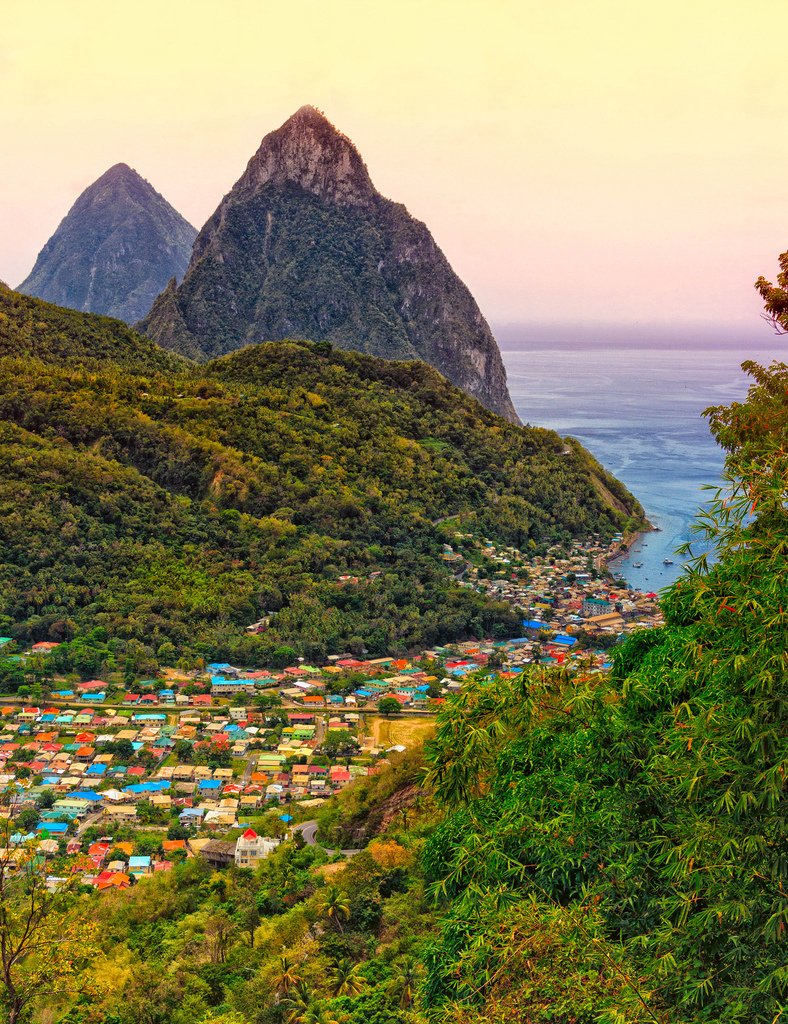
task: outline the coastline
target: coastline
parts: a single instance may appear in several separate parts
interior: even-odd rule
[[[647,525],[640,529],[625,533],[622,540],[611,545],[606,554],[599,557],[599,568],[614,569],[614,563],[625,558],[629,553],[633,545],[641,538],[653,532],[659,532],[659,528],[647,521]]]

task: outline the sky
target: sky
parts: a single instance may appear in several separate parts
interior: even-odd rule
[[[356,143],[379,190],[424,220],[492,323],[693,326],[764,337],[753,280],[774,274],[778,254],[788,248],[788,65],[784,55],[788,7],[782,0],[649,0],[396,0],[291,0],[274,3],[264,0],[135,0],[134,5],[90,0],[3,0],[0,47],[0,278],[14,287],[27,275],[38,252],[80,192],[116,161],[130,163],[198,229],[237,179],[262,138],[304,103],[314,104]]]

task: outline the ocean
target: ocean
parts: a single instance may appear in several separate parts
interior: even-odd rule
[[[645,534],[611,567],[637,589],[656,592],[674,581],[681,573],[683,559],[675,550],[691,537],[690,526],[701,504],[710,498],[702,486],[719,484],[725,454],[714,442],[702,413],[705,408],[744,399],[751,379],[739,367],[745,358],[768,364],[775,358],[786,359],[786,339],[763,337],[757,344],[724,344],[651,336],[636,343],[617,338],[614,342],[553,338],[540,342],[530,329],[518,340],[511,328],[501,344],[512,400],[523,422],[546,427],[579,439],[609,471],[622,480],[642,504],[650,521],[660,530]]]

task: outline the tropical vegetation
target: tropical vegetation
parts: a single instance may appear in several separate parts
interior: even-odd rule
[[[319,815],[319,841],[353,839],[365,848],[348,860],[304,844],[297,833],[256,869],[213,871],[197,857],[120,893],[99,895],[65,886],[48,898],[40,860],[0,885],[0,994],[14,1020],[71,1024],[403,1024],[646,1024],[777,1024],[788,999],[785,781],[788,758],[785,693],[788,663],[788,365],[747,365],[753,381],[747,401],[708,410],[712,433],[726,452],[725,478],[695,526],[715,556],[686,549],[687,570],[663,596],[664,626],[634,633],[613,650],[611,675],[569,675],[559,668],[532,667],[512,678],[479,674],[445,704],[431,742],[346,790]],[[165,378],[149,378],[142,397],[139,378],[113,373],[76,379],[73,367],[52,371],[63,399],[51,397],[53,433],[40,426],[35,442],[78,458],[95,458],[105,436],[125,458],[105,463],[132,478],[133,431],[96,435],[94,417],[130,416],[141,436],[162,436],[177,419],[183,445],[198,452],[210,425],[189,387],[214,387],[211,430],[246,436],[246,399],[262,423],[271,409],[249,399],[269,370],[246,352],[216,366],[213,377],[178,377],[174,396]],[[293,361],[300,376],[322,358],[343,378],[358,358],[294,345],[267,350],[267,359]],[[217,515],[265,518],[252,482],[213,502]],[[230,476],[237,481],[263,440],[235,450]],[[185,488],[166,508],[204,506]],[[44,399],[28,385],[21,420]],[[357,542],[348,524],[333,541]],[[298,535],[301,502],[288,521]],[[166,492],[145,476],[150,496]],[[101,614],[101,594],[94,593],[92,613]],[[374,373],[410,373],[374,365]],[[72,940],[84,934],[84,957]],[[13,955],[20,934],[29,945]],[[179,394],[191,396],[183,413]]]
[[[266,665],[283,645],[313,660],[359,645],[376,655],[476,634],[518,631],[514,610],[459,586],[441,555],[447,516],[494,539],[539,547],[597,533],[603,538],[643,520],[639,504],[579,446],[540,428],[515,426],[486,411],[424,364],[391,362],[306,342],[258,345],[199,368],[162,350],[117,321],[69,311],[0,288],[0,632],[19,640],[70,641],[100,627],[122,645],[143,644],[151,661],[233,660]],[[262,635],[245,629],[263,619]]]

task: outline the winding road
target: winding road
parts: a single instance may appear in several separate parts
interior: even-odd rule
[[[333,850],[322,846],[316,839],[318,824],[317,820],[311,820],[295,826],[293,831],[300,831],[306,844],[310,846],[320,846],[330,857],[339,854],[346,857],[351,857],[362,851],[359,849],[353,849]]]

